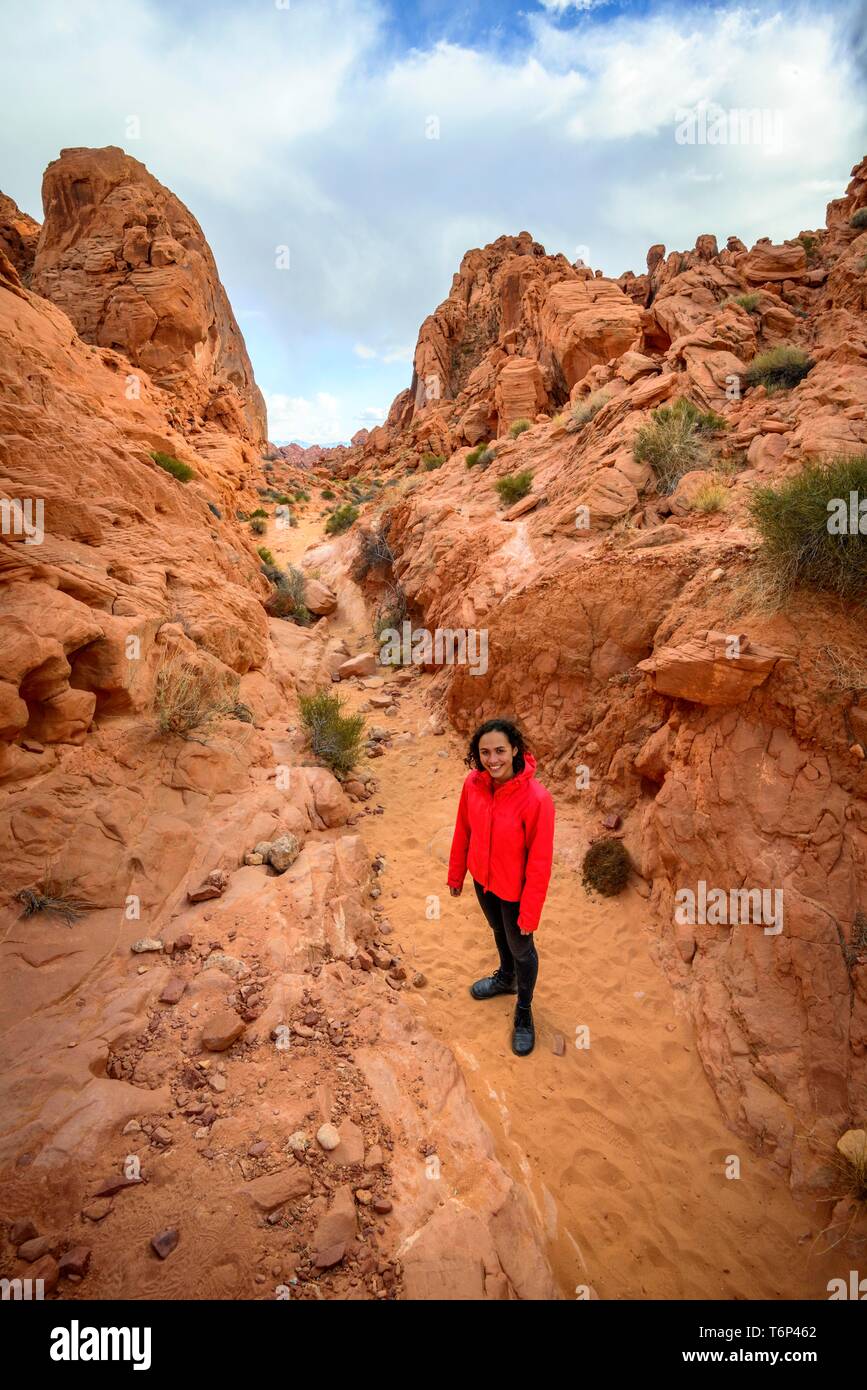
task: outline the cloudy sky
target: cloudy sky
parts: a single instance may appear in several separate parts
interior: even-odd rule
[[[734,5],[621,3],[614,0],[113,0],[30,0],[5,22],[0,67],[0,188],[41,220],[40,174],[63,146],[121,145],[192,208],[210,242],[268,403],[271,439],[334,442],[382,419],[394,395],[409,383],[412,351],[421,320],[444,298],[465,250],[526,229],[550,251],[582,258],[609,275],[643,268],[647,246],[692,247],[698,234],[787,237],[824,223],[825,203],[843,191],[852,165],[867,151],[863,1]],[[752,132],[725,112],[763,111]]]

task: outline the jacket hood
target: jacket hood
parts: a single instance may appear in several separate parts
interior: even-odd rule
[[[525,751],[524,756],[525,767],[505,784],[507,788],[531,781],[535,775],[537,764],[535,757],[530,753]],[[474,770],[472,774],[475,780],[481,782],[489,788],[493,789],[493,780],[489,772],[485,770]]]

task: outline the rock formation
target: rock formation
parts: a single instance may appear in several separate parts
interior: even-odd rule
[[[139,162],[114,146],[100,150],[67,149],[46,170],[43,182],[44,221],[32,270],[31,288],[63,309],[85,342],[120,352],[155,383],[177,396],[187,424],[208,420],[259,445],[266,439],[265,410],[240,331],[232,313],[205,235],[188,209]]]
[[[655,907],[662,960],[692,1012],[706,1069],[729,1122],[789,1177],[800,1196],[829,1190],[828,1156],[838,1135],[867,1111],[867,784],[863,610],[820,597],[799,596],[777,612],[754,599],[756,538],[746,505],[754,485],[786,478],[812,457],[867,452],[867,232],[852,215],[867,206],[866,160],[855,169],[846,196],[829,204],[827,224],[778,245],[702,236],[688,252],[651,247],[645,273],[609,280],[544,252],[526,233],[466,254],[448,299],[421,326],[410,388],[395,399],[387,424],[332,460],[338,476],[413,477],[373,513],[394,558],[388,581],[399,585],[412,620],[429,629],[485,629],[489,646],[487,671],[444,665],[436,678],[442,709],[461,731],[496,713],[518,717],[563,799],[623,821],[625,840]],[[701,461],[667,494],[633,448],[654,407],[680,399],[723,417]],[[676,894],[701,882],[729,891],[766,885],[783,891],[785,926],[781,933],[676,920]],[[802,347],[814,365],[796,387],[773,394],[744,383],[755,354],[785,343]],[[493,482],[527,470],[532,492],[511,510],[498,506]],[[430,481],[419,464],[431,448],[446,458]],[[722,493],[705,512],[694,503],[709,481]],[[508,425],[525,415],[531,426],[511,439]],[[480,461],[467,446],[491,444]]]
[[[325,766],[314,765],[297,724],[297,695],[321,688],[350,653],[323,620],[306,628],[267,615],[271,586],[245,520],[264,494],[260,447],[267,433],[260,395],[205,238],[189,212],[136,161],[114,150],[64,152],[45,174],[46,218],[30,273],[30,225],[6,202],[0,264],[0,912],[3,926],[0,1065],[5,1076],[0,1171],[9,1226],[0,1256],[3,1275],[45,1278],[47,1294],[85,1276],[90,1297],[274,1297],[277,1283],[295,1297],[559,1297],[525,1198],[499,1162],[450,1051],[419,1026],[399,995],[409,985],[375,905],[371,867],[353,822],[353,802],[370,797],[374,779],[342,786]],[[311,577],[307,592],[316,613],[334,610],[334,593]],[[335,1124],[341,1142],[332,1159],[313,1137],[322,1123]],[[429,1154],[446,1166],[453,1198],[425,1170]],[[268,1290],[259,1267],[263,1239],[273,1244]],[[294,481],[286,461],[265,466],[283,487]],[[199,722],[184,722],[192,700],[200,701]]]

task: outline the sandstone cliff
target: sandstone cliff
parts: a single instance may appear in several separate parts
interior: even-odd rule
[[[0,886],[4,1100],[0,1160],[8,1238],[0,1257],[4,1273],[44,1278],[48,1294],[85,1274],[84,1297],[272,1297],[279,1281],[297,1297],[558,1297],[523,1193],[502,1168],[449,1050],[421,1028],[399,996],[406,978],[375,900],[373,869],[353,823],[376,784],[368,773],[352,797],[310,756],[297,721],[298,694],[319,688],[348,653],[325,621],[305,628],[267,616],[268,583],[245,518],[261,498],[264,414],[246,352],[201,229],[185,208],[134,159],[114,150],[64,152],[45,174],[46,217],[30,271],[31,230],[8,204],[0,265]],[[164,683],[175,671],[189,691],[219,690],[206,725],[184,734],[162,724]],[[427,1168],[432,1153],[451,1179],[448,1199]],[[337,1128],[338,1149],[313,1138],[326,1125]],[[254,847],[276,840],[284,857],[266,859]]]
[[[443,708],[461,731],[496,713],[517,716],[568,802],[623,819],[625,840],[655,909],[662,959],[691,1008],[706,1069],[729,1120],[806,1194],[833,1188],[826,1157],[846,1125],[862,1122],[867,1104],[867,726],[863,607],[802,595],[776,613],[755,599],[756,538],[746,507],[754,485],[787,477],[810,458],[867,451],[867,231],[853,215],[867,205],[867,160],[855,169],[846,194],[829,205],[826,224],[778,245],[703,236],[685,253],[651,247],[645,273],[611,280],[549,255],[525,233],[466,254],[448,299],[421,325],[411,386],[396,398],[387,423],[332,459],[335,474],[397,481],[396,499],[372,509],[395,559],[388,580],[399,585],[412,618],[430,629],[486,628],[491,652],[486,674],[445,666],[436,677]],[[632,446],[656,406],[683,398],[722,417],[706,460],[666,493]],[[784,891],[786,929],[777,937],[758,929],[678,924],[673,911],[675,892],[701,881],[729,890],[765,884]],[[744,384],[755,355],[782,344],[803,348],[813,366],[794,389],[773,394]],[[532,475],[531,492],[509,509],[498,507],[493,482],[524,471]],[[704,512],[692,500],[710,481],[721,493]],[[737,663],[725,659],[729,634],[741,639]],[[587,766],[590,786],[576,788],[576,769]],[[489,443],[482,460],[467,447]]]

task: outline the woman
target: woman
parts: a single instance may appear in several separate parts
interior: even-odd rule
[[[452,898],[460,896],[468,867],[472,876],[479,904],[493,931],[501,965],[493,974],[475,982],[469,991],[476,1000],[517,993],[511,1049],[519,1056],[529,1055],[536,1043],[531,1004],[539,966],[534,939],[552,870],[554,807],[550,793],[535,779],[536,759],[525,749],[523,737],[513,722],[494,718],[478,727],[471,739],[467,763],[472,769],[464,781],[449,861],[448,882]]]

